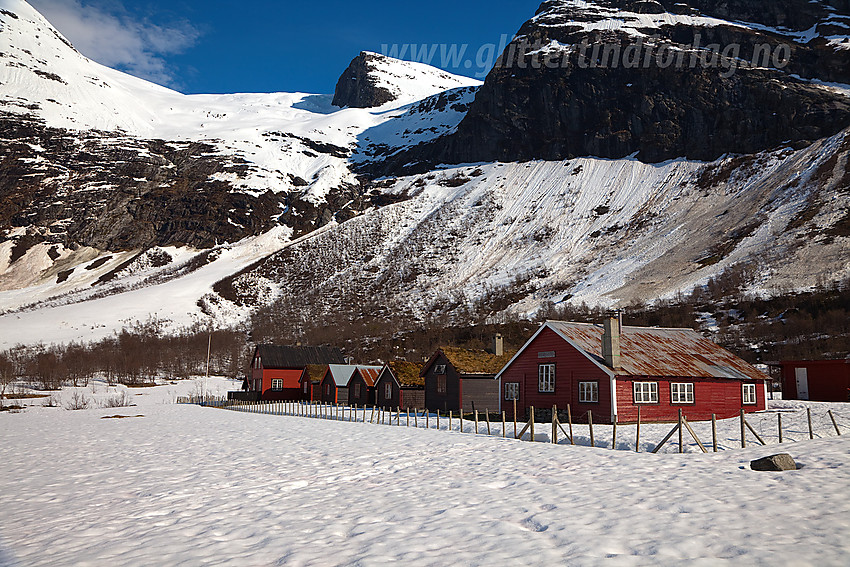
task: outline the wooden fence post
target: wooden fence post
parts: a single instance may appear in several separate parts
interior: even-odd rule
[[[778,433],[779,443],[782,444],[783,442],[782,421],[782,416],[781,412],[777,413],[778,423]]]
[[[712,437],[713,451],[718,453],[717,431],[716,414],[712,414],[712,420],[711,418],[712,426]]]
[[[612,444],[612,450],[616,450],[617,427],[618,416],[614,415],[613,423]]]
[[[502,414],[502,428],[503,438],[506,438],[506,413],[503,409]]]
[[[474,411],[474,421],[475,429],[474,434],[478,435],[479,423],[478,415],[478,411],[476,408]]]
[[[703,453],[707,453],[707,451],[703,444],[689,423],[686,418],[683,417],[683,423],[685,427],[686,427],[690,434],[696,442]]]
[[[439,423],[440,417],[440,409],[436,410],[436,428],[439,432],[440,429],[440,425]]]
[[[452,414],[452,410],[449,410],[448,415],[448,431],[451,431],[452,429],[452,419],[453,415]]]
[[[463,411],[462,404],[459,410],[459,433],[463,433],[464,429],[463,428]]]
[[[414,427],[417,428],[418,428],[418,409],[416,408],[414,408]]]
[[[592,414],[592,410],[588,410],[588,417],[589,431],[591,442],[591,447],[595,447],[595,444],[593,428]]]
[[[490,436],[491,434],[491,430],[489,416],[489,409],[485,409],[486,414],[487,430],[487,435]]]
[[[571,414],[571,407],[569,403],[567,406],[568,420],[570,440],[571,445],[575,445],[573,430],[573,426]]]
[[[746,436],[745,425],[744,410],[743,407],[740,411],[740,422],[741,444],[741,448],[746,448]]]
[[[424,411],[426,418],[426,429],[430,429],[430,411],[426,409],[422,411]]]
[[[515,397],[513,400],[513,414],[514,434],[514,438],[517,439],[518,438],[517,433],[517,400]]]
[[[406,427],[409,427],[410,417],[410,408],[407,408],[406,425]]]
[[[636,432],[636,452],[640,453],[640,437],[641,415],[641,407],[639,404],[638,409],[638,414]]]
[[[807,408],[808,429],[809,431],[810,440],[814,439],[813,435],[813,431],[811,413],[811,408]]]
[[[679,453],[682,454],[683,452],[683,426],[682,428],[683,420],[683,413],[681,407],[678,410],[678,437]]]
[[[534,406],[530,406],[530,422],[529,420],[530,428],[530,441],[534,443],[535,437],[535,433],[534,429],[535,421],[535,415]]]
[[[551,441],[553,444],[557,444],[557,406],[553,404],[552,415],[552,428]]]
[[[838,425],[835,418],[832,410],[831,409],[827,411],[829,412],[828,413],[838,436],[842,436]]]

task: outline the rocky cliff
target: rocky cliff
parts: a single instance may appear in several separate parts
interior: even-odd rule
[[[427,146],[399,155],[382,171],[406,171],[405,165],[419,162],[413,169],[424,170],[434,164],[537,159],[563,159],[589,155],[612,158],[635,155],[643,161],[658,162],[679,157],[710,161],[728,153],[750,154],[784,145],[800,147],[850,126],[850,98],[821,83],[850,83],[850,44],[847,39],[850,5],[843,1],[785,0],[770,4],[748,0],[717,3],[700,0],[690,2],[607,0],[588,2],[550,0],[542,4],[534,18],[525,23],[486,80],[457,132]]]

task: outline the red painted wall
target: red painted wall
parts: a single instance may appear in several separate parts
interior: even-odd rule
[[[253,369],[252,373],[255,379],[261,379],[261,399],[267,401],[295,400],[301,398],[299,383],[304,371],[303,369]],[[283,389],[279,391],[272,390],[272,379],[283,379]]]
[[[683,409],[683,415],[690,421],[710,420],[713,413],[719,420],[738,416],[742,408],[747,412],[766,410],[765,381],[747,381],[712,379],[680,378],[617,378],[618,422],[636,422],[638,415],[638,405],[641,407],[641,422],[677,421],[679,408]],[[634,399],[633,382],[658,382],[659,402],[655,404],[635,404]],[[672,404],[671,399],[671,386],[673,382],[694,384],[694,404]],[[743,405],[743,383],[756,385],[757,404],[753,405]]]
[[[790,361],[782,363],[783,399],[799,399],[796,381],[796,368],[807,368],[809,400],[814,401],[843,402],[850,401],[850,360],[827,360],[825,361]]]
[[[572,347],[552,330],[547,328],[542,331],[514,362],[502,376],[500,397],[503,410],[507,412],[508,418],[513,419],[513,402],[505,399],[505,385],[510,382],[520,382],[520,394],[517,404],[518,419],[526,419],[528,407],[533,405],[536,410],[551,410],[553,405],[557,405],[560,412],[565,409],[569,403],[574,420],[578,422],[586,421],[588,409],[592,411],[594,422],[609,423],[611,414],[611,400],[610,383],[608,375],[581,353]],[[542,393],[538,391],[538,365],[555,363],[555,393]],[[579,383],[584,381],[597,381],[599,390],[599,403],[579,403]],[[555,352],[554,358],[539,358],[539,353]]]

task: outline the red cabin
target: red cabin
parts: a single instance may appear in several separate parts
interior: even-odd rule
[[[261,400],[275,401],[300,399],[302,382],[307,365],[343,363],[344,359],[339,348],[322,347],[258,345],[255,349],[251,365],[252,371],[249,383],[249,392],[256,392]]]
[[[850,359],[836,360],[804,361],[785,361],[780,363],[782,377],[783,399],[820,401],[829,402],[843,402],[850,401]]]
[[[574,420],[585,421],[590,410],[594,421],[604,423],[637,421],[639,407],[643,422],[676,421],[679,408],[689,420],[707,420],[715,413],[719,419],[733,417],[743,409],[748,412],[766,410],[767,376],[752,366],[691,329],[670,329],[621,326],[617,318],[610,318],[602,325],[553,321],[547,321],[498,374],[502,408],[512,417],[515,399],[519,419],[525,419],[531,406],[550,414],[554,405],[563,410],[569,405]]]

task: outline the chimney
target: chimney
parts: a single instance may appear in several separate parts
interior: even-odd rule
[[[621,368],[621,360],[620,337],[621,329],[619,316],[613,316],[608,318],[604,322],[604,330],[602,338],[602,345],[603,357],[607,366],[617,371]]]
[[[503,340],[503,336],[500,334],[496,334],[493,341],[493,353],[497,356],[504,356]]]

